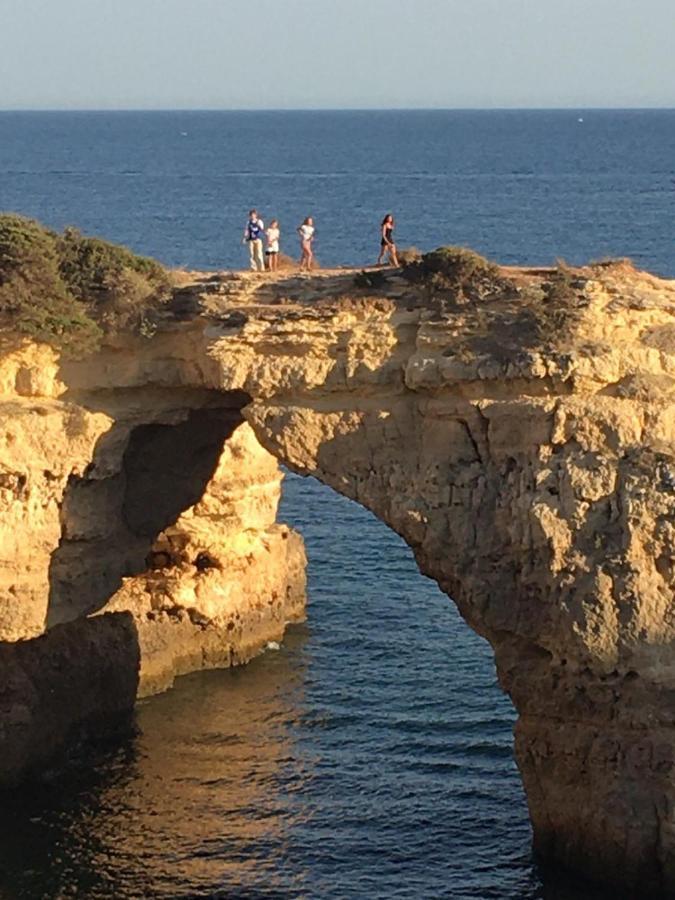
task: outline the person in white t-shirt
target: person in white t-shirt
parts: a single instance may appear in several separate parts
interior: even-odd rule
[[[265,253],[266,255],[267,270],[270,271],[278,270],[280,234],[280,230],[278,220],[273,219],[270,224],[266,232],[267,244]]]
[[[313,253],[312,246],[315,234],[315,230],[312,217],[307,217],[297,230],[300,238],[301,248],[300,270],[311,271],[313,260]]]

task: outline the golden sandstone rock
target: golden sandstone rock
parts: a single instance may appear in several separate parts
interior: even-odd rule
[[[543,856],[641,895],[675,893],[675,648],[675,459],[675,285],[617,263],[570,271],[502,270],[478,292],[440,282],[416,283],[389,272],[369,281],[347,270],[304,277],[226,274],[182,287],[202,307],[199,316],[165,327],[151,339],[121,337],[82,362],[60,362],[48,348],[26,345],[7,350],[0,364],[0,634],[6,642],[35,636],[60,621],[41,641],[79,624],[83,615],[132,616],[140,653],[139,692],[161,690],[181,671],[246,660],[304,612],[304,554],[300,538],[275,520],[279,488],[278,461],[299,474],[310,474],[374,512],[411,545],[422,572],[436,580],[467,620],[493,646],[499,679],[518,711],[516,754],[527,794],[537,848]]]

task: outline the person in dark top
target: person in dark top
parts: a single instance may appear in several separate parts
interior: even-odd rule
[[[387,214],[382,221],[381,226],[381,232],[380,253],[377,262],[378,266],[382,264],[385,257],[388,253],[390,264],[396,267],[399,266],[394,238],[395,221],[392,214]]]
[[[254,271],[265,271],[265,266],[263,252],[264,222],[259,218],[256,210],[252,209],[249,213],[249,217],[244,232],[243,242],[248,244],[250,257],[250,268]]]

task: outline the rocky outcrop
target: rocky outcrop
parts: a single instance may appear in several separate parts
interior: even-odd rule
[[[305,601],[305,556],[302,538],[290,528],[275,523],[282,475],[274,458],[260,447],[248,423],[240,424],[225,443],[212,476],[199,500],[159,533],[146,560],[150,570],[126,579],[104,607],[105,613],[131,611],[137,624],[140,652],[139,694],[144,695],[166,689],[177,675],[204,668],[214,668],[240,664],[253,658],[268,642],[281,640],[287,623],[304,619]],[[164,439],[170,443],[173,436],[169,432]],[[162,492],[171,490],[169,485],[163,485]]]
[[[132,730],[132,711],[138,687],[139,650],[135,624],[130,612],[78,619],[67,626],[58,626],[36,639],[0,643],[0,710],[1,786],[16,786],[28,775],[42,777],[46,768],[60,762],[81,740],[127,734]]]
[[[282,475],[275,459],[261,447],[240,411],[249,398],[240,392],[217,392],[195,386],[140,384],[118,391],[98,390],[95,381],[96,359],[77,369],[88,385],[76,395],[60,377],[57,358],[49,348],[26,345],[7,352],[0,365],[0,380],[6,395],[0,406],[0,637],[5,641],[23,640],[94,614],[131,614],[136,648],[135,695],[143,696],[169,687],[176,676],[185,672],[246,662],[270,641],[279,641],[287,623],[305,618],[305,555],[301,536],[276,520]],[[22,691],[6,686],[6,703],[26,707]],[[123,360],[135,357],[136,347],[127,351],[109,350]],[[52,730],[56,747],[66,730]],[[119,660],[128,665],[129,653]]]
[[[141,683],[157,690],[177,671],[245,658],[302,611],[302,550],[295,535],[274,523],[279,479],[273,457],[300,474],[310,474],[373,511],[410,544],[420,566],[454,599],[466,621],[493,644],[499,679],[517,708],[516,755],[528,797],[536,845],[543,856],[639,894],[667,896],[675,890],[675,833],[672,818],[675,723],[671,707],[675,675],[674,544],[675,286],[616,263],[568,273],[503,270],[477,288],[432,280],[412,283],[396,275],[354,278],[354,272],[298,277],[224,276],[184,288],[202,306],[201,316],[144,340],[127,338],[78,363],[38,362],[39,348],[20,348],[4,357],[0,383],[4,386],[0,523],[3,530],[0,627],[6,640],[37,635],[47,621],[61,621],[95,611],[130,611],[140,633]],[[189,445],[175,472],[163,465],[176,449],[181,422]],[[83,567],[81,550],[105,564]],[[172,490],[182,471],[191,483]]]

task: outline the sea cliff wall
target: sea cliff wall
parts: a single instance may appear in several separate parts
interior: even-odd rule
[[[2,391],[0,625],[5,641],[32,638],[57,621],[47,638],[85,615],[131,615],[138,635],[141,691],[163,688],[177,671],[247,658],[303,610],[303,554],[299,538],[275,521],[279,462],[301,474],[310,474],[373,511],[411,545],[421,569],[454,599],[466,621],[493,645],[499,679],[518,711],[515,752],[527,792],[536,846],[543,856],[639,895],[669,896],[675,889],[672,775],[675,762],[674,680],[675,346],[675,285],[615,264],[558,272],[505,270],[461,283],[409,280],[397,274],[357,277],[350,271],[306,277],[226,276],[185,286],[200,308],[199,316],[161,331],[150,340],[121,338],[86,360],[64,363],[44,347],[22,346],[4,355],[0,369]],[[176,466],[166,465],[184,444]]]
[[[218,392],[183,386],[136,385],[116,391],[97,391],[93,375],[99,360],[87,361],[87,389],[75,398],[58,378],[53,350],[28,346],[6,356],[0,364],[4,384],[18,385],[28,368],[37,381],[0,405],[3,422],[0,503],[0,637],[7,641],[29,638],[62,623],[100,612],[132,611],[140,628],[156,632],[159,620],[170,625],[171,643],[187,658],[202,653],[219,658],[250,658],[249,644],[256,644],[252,617],[242,626],[242,608],[259,610],[266,640],[278,639],[286,621],[301,617],[304,604],[304,552],[300,536],[275,521],[282,475],[275,459],[261,447],[240,411],[249,398],[238,392]],[[209,622],[235,639],[213,648],[203,632]],[[194,660],[167,664],[167,684],[172,671],[199,669]],[[140,693],[152,692],[150,674],[141,666]]]

